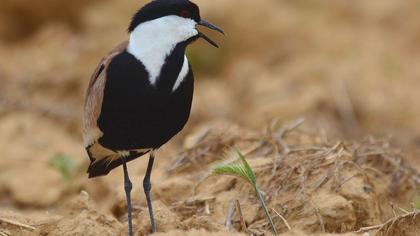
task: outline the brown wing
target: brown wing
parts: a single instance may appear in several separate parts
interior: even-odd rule
[[[107,75],[107,69],[113,58],[122,52],[126,48],[128,43],[124,42],[118,46],[103,58],[94,72],[89,82],[89,86],[87,90],[86,95],[83,119],[83,141],[91,162],[88,170],[90,178],[91,177],[102,175],[107,173],[114,167],[115,169],[115,161],[120,161],[119,158],[127,153],[118,153],[103,146],[97,141],[102,137],[103,133],[98,126],[98,120],[102,107],[102,103],[104,96],[104,92]]]
[[[127,48],[128,42],[124,42],[118,46],[103,58],[94,72],[90,80],[85,100],[83,122],[83,136],[84,144],[86,148],[92,145],[103,135],[101,131],[98,126],[97,121],[99,117],[102,106],[105,85],[107,76],[106,73],[108,67],[110,63],[115,56],[119,54]]]
[[[124,42],[118,46],[102,59],[92,76],[87,91],[84,108],[83,127],[83,134],[84,144],[91,162],[88,169],[89,177],[94,177],[108,174],[112,169],[122,164],[121,157],[125,157],[126,161],[130,161],[150,151],[151,150],[140,150],[120,151],[122,150],[114,151],[103,146],[97,141],[102,137],[103,133],[99,128],[97,123],[101,110],[103,101],[105,84],[107,79],[107,69],[112,59],[126,49],[128,43]]]

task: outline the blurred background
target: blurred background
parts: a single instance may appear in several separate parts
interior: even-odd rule
[[[197,79],[193,112],[189,125],[171,144],[164,148],[162,155],[170,155],[181,151],[184,137],[198,126],[219,121],[237,124],[247,129],[261,130],[270,120],[278,119],[280,123],[293,121],[299,117],[305,117],[305,128],[321,133],[332,139],[354,140],[372,136],[389,138],[395,146],[403,150],[409,163],[420,170],[420,66],[420,2],[415,0],[396,1],[392,0],[373,1],[357,0],[266,0],[262,1],[246,0],[195,0],[201,9],[202,17],[224,28],[228,35],[208,34],[222,46],[218,51],[203,42],[196,42],[188,51]],[[146,1],[96,0],[43,0],[41,4],[26,0],[1,0],[0,9],[0,209],[42,209],[55,204],[66,195],[73,192],[61,184],[61,176],[58,170],[69,161],[79,168],[83,180],[88,161],[81,142],[81,123],[84,94],[91,74],[101,57],[120,42],[127,39],[127,26],[132,15]],[[89,187],[97,198],[108,193],[98,187],[111,179],[102,178]],[[117,172],[114,183],[122,184],[121,176]],[[133,165],[141,169],[142,162]]]

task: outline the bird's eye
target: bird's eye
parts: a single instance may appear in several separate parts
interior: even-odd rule
[[[182,10],[179,15],[184,18],[189,18],[190,16],[190,12],[187,10]]]

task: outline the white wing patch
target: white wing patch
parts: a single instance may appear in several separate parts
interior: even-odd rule
[[[172,91],[174,92],[181,84],[184,80],[188,73],[189,69],[189,63],[187,58],[184,54],[184,60],[182,68],[174,85]]]

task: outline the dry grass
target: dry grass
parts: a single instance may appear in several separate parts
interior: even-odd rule
[[[301,131],[293,131],[288,135],[270,137],[271,143],[264,140],[258,140],[256,134],[253,145],[248,143],[251,138],[232,140],[221,139],[217,141],[210,136],[203,138],[195,148],[190,149],[191,154],[202,149],[211,150],[201,155],[199,160],[208,160],[200,164],[210,166],[209,160],[218,161],[226,147],[233,145],[244,145],[256,147],[247,156],[256,172],[257,178],[260,182],[269,206],[276,210],[285,219],[278,219],[277,225],[284,225],[282,221],[287,220],[291,226],[310,231],[331,232],[345,232],[357,230],[363,227],[381,222],[391,217],[393,213],[392,203],[405,207],[409,206],[420,190],[419,173],[404,163],[401,152],[390,147],[386,140],[375,140],[371,138],[361,143],[323,143],[320,138]],[[251,190],[238,182],[231,186],[225,182],[215,181],[213,177],[208,177],[196,187],[195,195],[202,196],[206,190],[212,192],[211,196],[217,199],[217,195],[224,194],[222,188],[231,191],[238,191],[245,204],[255,205]],[[267,223],[262,215],[247,221],[248,229],[252,232],[259,232],[262,228],[267,229]],[[285,153],[279,150],[280,142],[287,143],[289,152]],[[284,127],[268,132],[274,134],[283,133]],[[184,165],[189,166],[188,162],[182,163],[177,167],[182,169]],[[231,212],[228,218],[232,218],[232,210],[229,206],[226,212]],[[287,230],[280,226],[279,230]]]
[[[419,226],[418,217],[410,203],[418,204],[420,179],[418,103],[420,99],[418,62],[420,58],[418,0],[350,1],[302,1],[266,0],[262,3],[251,0],[242,0],[238,12],[238,2],[222,0],[197,0],[205,18],[223,27],[228,34],[224,39],[211,34],[222,46],[220,50],[214,50],[199,42],[191,48],[190,54],[197,77],[194,109],[189,125],[182,134],[160,152],[153,178],[155,198],[159,206],[161,230],[171,235],[213,235],[219,235],[226,231],[226,218],[230,218],[230,230],[262,235],[268,231],[268,225],[249,187],[231,178],[209,176],[208,168],[222,159],[225,149],[235,145],[243,152],[256,172],[279,231],[285,232],[292,228],[286,235],[300,236],[322,231],[354,236],[354,231],[373,226],[379,235],[408,234]],[[121,173],[117,170],[105,178],[88,181],[85,175],[87,158],[81,145],[80,131],[83,97],[91,73],[97,62],[107,51],[126,38],[126,26],[134,10],[145,1],[73,1],[49,0],[38,6],[27,0],[5,0],[0,10],[0,55],[0,89],[0,198],[0,218],[35,227],[36,231],[22,230],[28,235],[63,234],[68,232],[107,235],[124,234],[126,212]],[[77,170],[70,184],[63,183],[59,172],[47,160],[58,155],[69,156],[76,162]],[[140,191],[134,191],[136,228],[148,233],[147,222],[142,220],[145,203]],[[146,163],[141,159],[129,165],[134,180],[142,177]],[[21,232],[18,226],[0,222],[0,235],[13,235]],[[79,196],[80,190],[86,190],[90,197]],[[228,214],[233,201],[236,209]],[[305,123],[301,123],[296,117],[305,117]],[[363,138],[370,134],[381,138]],[[277,116],[277,121],[267,122]]]

